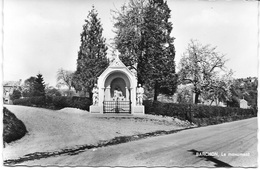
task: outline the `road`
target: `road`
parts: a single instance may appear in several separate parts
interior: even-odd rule
[[[20,165],[49,165],[72,166],[125,166],[130,167],[137,166],[156,167],[154,166],[175,167],[257,167],[257,118],[251,118],[249,119],[210,126],[186,130],[173,134],[148,138],[136,141],[106,147],[87,150],[76,155],[66,155],[31,161],[24,162]]]

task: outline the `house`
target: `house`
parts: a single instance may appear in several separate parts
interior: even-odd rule
[[[240,102],[240,108],[242,108],[247,109],[251,107],[249,105],[248,107],[248,103],[245,99],[241,99]]]
[[[21,84],[22,80],[21,79],[18,81],[7,81],[3,83],[3,100],[5,104],[10,104],[13,102],[10,99],[10,97],[13,93],[14,90],[18,90],[21,89]]]

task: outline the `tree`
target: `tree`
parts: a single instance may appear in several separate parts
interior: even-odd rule
[[[62,86],[64,85],[68,87],[69,89],[70,91],[72,86],[73,74],[75,74],[71,71],[65,70],[62,68],[60,68],[57,73],[57,86]]]
[[[114,38],[114,43],[115,47],[120,53],[120,58],[126,66],[137,71],[137,66],[142,64],[138,62],[138,58],[142,55],[144,49],[142,42],[143,39],[142,34],[144,27],[144,12],[148,2],[147,0],[130,0],[128,4],[126,6],[125,4],[121,7],[121,11],[117,10],[113,11],[114,15],[113,18],[115,22],[113,27],[117,28],[114,31],[116,35]],[[140,75],[138,74],[139,83],[140,81]]]
[[[57,89],[52,87],[48,87],[47,89],[46,87],[46,96],[61,96],[61,92]]]
[[[89,12],[86,22],[83,26],[83,31],[81,34],[81,44],[80,49],[78,53],[77,65],[77,69],[73,78],[73,83],[74,81],[73,87],[78,91],[82,90],[89,93],[92,98],[92,89],[97,81],[97,77],[101,74],[108,65],[108,59],[106,58],[106,54],[107,48],[105,44],[105,40],[102,35],[103,29],[100,20],[97,15],[98,15],[97,11],[93,7],[91,11]]]
[[[231,92],[232,100],[228,101],[228,105],[232,107],[239,107],[240,99],[244,99],[249,103],[247,104],[253,108],[257,109],[257,95],[258,79],[255,77],[249,77],[247,78],[241,78],[233,80],[231,88]]]
[[[116,11],[116,17],[113,17],[116,21],[114,25],[116,29],[115,45],[121,54],[120,57],[125,64],[131,68],[136,69],[137,73],[138,82],[142,84],[146,84],[147,87],[154,90],[154,101],[160,93],[172,95],[175,92],[177,83],[177,76],[175,73],[175,51],[173,43],[174,38],[170,36],[172,29],[172,24],[169,20],[171,12],[166,2],[162,0],[151,0],[147,1],[143,0],[131,0],[128,7],[124,5],[120,11]]]
[[[228,101],[232,100],[231,85],[232,87],[233,79],[233,73],[231,69],[230,71],[225,74],[221,76],[216,77],[212,77],[211,83],[206,86],[202,93],[203,99],[207,99],[211,100],[211,105],[215,100],[217,107],[219,104],[219,102],[227,103]]]
[[[144,59],[148,61],[149,65],[148,64],[144,71],[147,74],[146,81],[150,86],[154,88],[154,100],[157,100],[157,97],[160,93],[172,95],[176,91],[177,83],[177,76],[175,73],[175,60],[174,62],[175,54],[175,49],[173,44],[174,38],[171,37],[170,34],[172,30],[172,23],[167,20],[170,18],[170,10],[166,2],[162,1],[157,1],[155,0],[150,2],[146,11],[145,16],[145,21],[144,40],[144,44],[145,50],[144,55]]]
[[[33,96],[45,96],[45,84],[43,78],[44,77],[40,74],[38,74],[34,82],[33,87]]]
[[[22,89],[22,96],[25,97],[29,97],[33,96],[34,83],[36,79],[36,77],[32,76],[31,77],[27,79],[24,81],[24,85],[22,87],[23,91]]]
[[[10,96],[11,101],[12,100],[19,99],[22,95],[21,91],[16,89],[15,88],[13,92]]]
[[[194,85],[193,91],[195,94],[195,104],[199,103],[199,98],[203,92],[207,92],[208,90],[213,88],[214,86],[221,87],[216,85],[216,79],[219,75],[220,71],[224,71],[225,73],[225,64],[226,60],[224,59],[224,55],[217,52],[216,51],[216,47],[212,47],[209,45],[203,45],[197,41],[191,40],[191,42],[189,43],[187,51],[183,54],[179,64],[179,78],[180,82],[185,83],[190,83]]]
[[[192,94],[191,87],[189,86],[187,86],[183,85],[185,86],[180,86],[178,87],[176,95],[177,95],[177,102],[180,103],[192,103]]]

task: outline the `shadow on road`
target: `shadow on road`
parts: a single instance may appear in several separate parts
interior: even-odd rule
[[[215,163],[215,165],[213,166],[218,167],[232,167],[232,166],[215,158],[214,157],[207,154],[207,152],[199,151],[192,149],[193,150],[188,150],[188,152],[192,152],[192,154],[197,156],[199,158],[203,158],[207,161],[210,161]]]

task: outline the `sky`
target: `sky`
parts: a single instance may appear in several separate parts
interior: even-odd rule
[[[80,43],[80,34],[86,18],[93,5],[97,11],[104,29],[103,35],[106,39],[106,44],[111,45],[114,36],[113,29],[113,16],[111,10],[119,9],[125,3],[129,0],[26,0],[4,0],[3,17],[3,77],[4,81],[13,81],[22,79],[23,81],[32,76],[36,76],[39,72],[42,74],[46,83],[52,86],[56,86],[56,77],[59,67],[68,70],[75,71]],[[187,0],[183,1],[173,0],[168,0],[168,5],[171,10],[171,21],[173,25],[171,36],[175,37],[174,43],[176,50],[175,62],[177,66],[182,55],[185,51],[191,39],[197,40],[204,45],[209,44],[217,47],[216,51],[225,54],[225,58],[228,59],[226,66],[234,71],[234,77],[239,78],[254,77],[258,76],[258,43],[257,39],[258,33],[257,20],[259,3],[256,1],[203,1]],[[111,48],[108,52],[108,58],[111,54]]]

